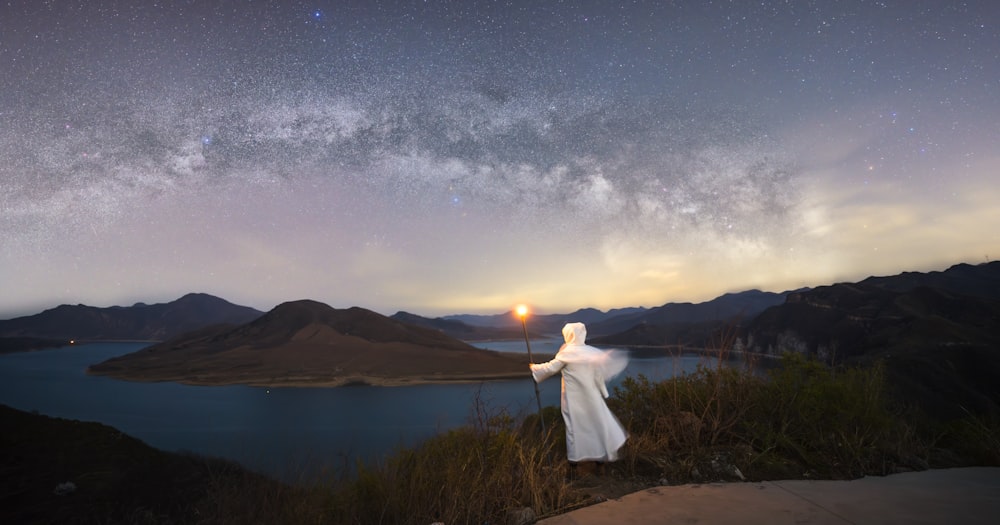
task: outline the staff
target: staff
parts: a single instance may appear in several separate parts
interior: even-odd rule
[[[526,316],[528,312],[527,306],[522,304],[516,307],[516,313],[521,320],[528,355],[530,364],[534,364],[528,334],[526,327]],[[544,420],[542,414],[542,409],[538,384],[534,379],[532,379],[538,410],[538,415],[542,433],[545,434],[545,429]]]

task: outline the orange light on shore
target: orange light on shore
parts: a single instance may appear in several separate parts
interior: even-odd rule
[[[517,306],[516,305],[515,311],[518,317],[523,318],[521,319],[525,318],[528,313],[528,308],[525,304],[521,304]]]

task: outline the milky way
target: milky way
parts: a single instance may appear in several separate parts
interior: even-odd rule
[[[708,299],[724,292],[759,287],[775,291],[865,275],[980,261],[996,251],[1000,118],[1000,14],[992,2],[841,2],[829,7],[806,2],[702,2],[554,5],[532,2],[279,2],[161,3],[156,7],[101,2],[12,2],[0,7],[0,113],[0,235],[0,316],[30,313],[65,302],[101,305],[167,301],[196,290],[265,309],[283,301],[308,297],[336,306],[362,305],[389,314],[401,308],[427,314],[505,310],[517,300],[551,311]]]

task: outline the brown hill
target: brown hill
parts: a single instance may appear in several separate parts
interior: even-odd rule
[[[352,384],[399,385],[425,382],[466,381],[528,377],[527,363],[520,357],[479,349],[434,330],[400,322],[362,308],[336,309],[314,301],[305,300],[284,303],[252,322],[235,327],[222,325],[203,329],[90,367],[89,372],[137,381],[175,381],[193,384],[244,384],[274,386],[334,386]]]

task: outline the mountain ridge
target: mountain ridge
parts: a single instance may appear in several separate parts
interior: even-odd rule
[[[25,337],[70,340],[162,340],[205,326],[221,323],[239,324],[259,317],[263,312],[244,306],[236,305],[218,297],[202,293],[189,293],[174,301],[149,305],[141,302],[130,306],[97,307],[82,305],[60,305],[37,314],[0,321],[0,338]]]
[[[768,309],[755,318],[739,335],[739,348],[766,355],[778,355],[789,352],[804,355],[834,365],[864,366],[882,364],[903,405],[914,404],[936,417],[948,419],[969,412],[981,415],[1000,416],[1000,288],[1000,261],[975,265],[955,265],[944,271],[927,273],[908,272],[895,276],[871,278],[854,283],[838,283],[788,295],[785,303]]]
[[[540,314],[529,317],[528,328],[529,336],[558,336],[565,322],[585,322],[591,341],[599,344],[640,346],[703,345],[725,326],[737,329],[745,327],[764,311],[783,302],[790,296],[798,296],[812,289],[802,288],[784,292],[764,292],[757,289],[726,293],[703,303],[669,302],[653,308],[637,307],[614,309],[605,312],[592,308],[582,308],[567,314]],[[48,341],[54,346],[68,340],[164,340],[215,324],[240,324],[260,317],[265,313],[205,294],[190,293],[171,303],[149,305],[139,302],[130,307],[116,306],[101,308],[82,305],[61,305],[41,313],[0,322],[0,338],[19,338],[20,345],[41,345]],[[958,263],[943,271],[921,272],[905,272],[892,276],[871,276],[852,284],[863,286],[871,285],[893,290],[904,290],[920,285],[943,287],[975,296],[1000,296],[1000,278],[990,277],[989,263],[977,265]],[[431,318],[401,311],[389,317],[414,325],[423,326],[457,339],[472,340],[516,339],[522,336],[520,323],[512,311],[491,315],[460,314]]]

